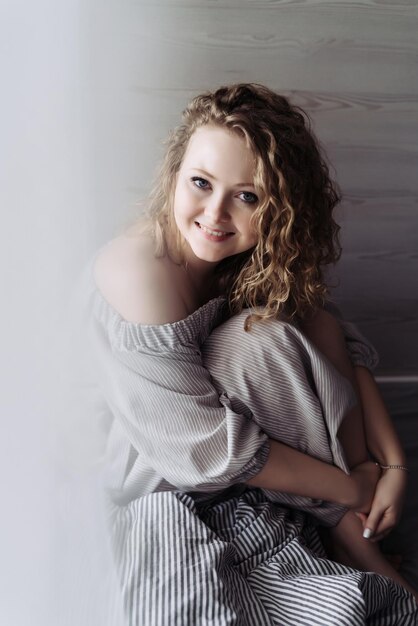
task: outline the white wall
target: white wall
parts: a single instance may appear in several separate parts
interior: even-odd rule
[[[51,426],[55,419],[61,347],[65,332],[62,322],[69,286],[87,253],[91,218],[91,201],[90,197],[91,163],[87,157],[82,82],[83,51],[80,46],[82,11],[79,0],[26,2],[15,0],[0,4],[0,74],[1,78],[0,123],[1,287],[1,409],[0,466],[1,485],[0,582],[0,624],[33,626],[57,624],[54,591],[57,558],[54,541],[57,493],[54,463],[54,432]]]

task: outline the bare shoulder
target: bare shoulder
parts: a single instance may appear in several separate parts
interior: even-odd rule
[[[127,321],[145,324],[159,324],[170,323],[186,317],[188,313],[186,309],[177,287],[178,277],[178,269],[165,257],[155,257],[153,241],[146,235],[139,235],[133,236],[125,234],[115,238],[104,247],[96,258],[93,270],[94,279],[97,287],[109,304]]]

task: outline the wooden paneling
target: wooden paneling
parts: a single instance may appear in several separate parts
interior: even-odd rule
[[[186,102],[197,92],[226,83],[252,81],[266,84],[290,97],[294,103],[304,107],[312,118],[313,126],[333,165],[344,197],[337,214],[342,227],[343,257],[334,275],[340,282],[334,293],[346,316],[352,318],[376,344],[381,354],[380,372],[400,375],[418,372],[418,77],[418,6],[416,0],[359,0],[355,1],[287,0],[159,0],[100,3],[96,0],[89,3],[89,18],[85,25],[86,57],[86,102],[90,110],[92,134],[92,158],[96,166],[92,177],[97,200],[97,230],[121,223],[126,215],[132,214],[135,201],[145,196],[168,129],[175,125]]]

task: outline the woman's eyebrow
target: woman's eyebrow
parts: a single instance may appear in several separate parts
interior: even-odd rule
[[[191,168],[195,171],[198,171],[202,173],[206,176],[214,180],[218,180],[215,176],[204,170],[199,168]],[[253,183],[247,182],[243,182],[245,183],[239,183],[233,186],[236,187],[243,187],[241,186],[250,187],[255,187]]]

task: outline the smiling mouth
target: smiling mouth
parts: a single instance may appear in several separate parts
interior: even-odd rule
[[[223,238],[234,235],[234,233],[232,232],[224,231],[216,229],[212,229],[198,222],[194,223],[203,231],[207,234],[214,237]]]

